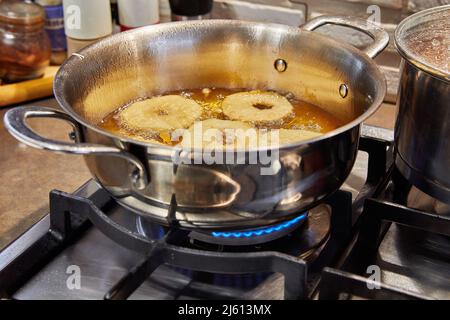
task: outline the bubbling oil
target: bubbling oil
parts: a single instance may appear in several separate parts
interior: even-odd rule
[[[313,131],[324,134],[337,128],[343,124],[342,121],[330,113],[316,106],[298,99],[292,93],[283,95],[292,104],[294,112],[293,116],[288,118],[277,126],[265,127],[258,128],[279,129],[297,129]],[[182,90],[166,92],[164,95],[179,95],[185,98],[192,99],[200,105],[202,109],[202,113],[201,117],[198,121],[215,118],[225,120],[227,119],[222,110],[222,101],[229,95],[241,92],[250,91],[243,89],[205,88],[200,89]],[[145,99],[141,98],[119,107],[103,119],[98,125],[109,132],[124,137],[152,143],[157,143],[167,145],[177,145],[180,141],[172,141],[172,132],[164,131],[151,135],[147,132],[131,130],[121,123],[120,118],[120,112],[137,101]]]

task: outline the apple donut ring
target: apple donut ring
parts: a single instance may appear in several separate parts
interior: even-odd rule
[[[234,120],[249,122],[253,123],[258,126],[266,126],[281,125],[285,119],[293,116],[293,107],[289,101],[284,97],[278,94],[271,92],[249,91],[251,92],[243,92],[230,95],[223,100],[222,106],[223,112],[229,119]]]
[[[244,122],[227,120],[213,119],[206,120],[197,122],[184,132],[182,141],[180,145],[184,148],[197,148],[201,146],[203,149],[218,150],[229,148],[235,149],[236,148],[242,148],[248,145],[248,139],[240,139],[239,137],[247,133],[246,130],[253,128],[250,125]],[[256,137],[257,133],[257,129],[253,129]]]
[[[184,98],[178,95],[167,95],[144,100],[133,103],[119,114],[121,124],[126,128],[134,132],[143,132],[147,134],[156,134],[163,131],[172,131],[181,128],[186,128],[193,124],[202,114],[202,109],[200,105],[191,99]]]
[[[287,129],[277,129],[273,130],[268,130],[261,134],[260,147],[267,146],[275,147],[298,142],[305,140],[307,140],[321,136],[323,134],[316,132],[307,130]],[[273,140],[273,137],[276,137],[276,133],[278,136],[278,140]]]

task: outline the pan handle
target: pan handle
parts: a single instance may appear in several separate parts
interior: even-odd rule
[[[80,142],[80,130],[79,125],[76,121],[66,114],[60,111],[46,107],[34,106],[15,107],[7,112],[4,119],[5,126],[9,133],[22,143],[32,147],[62,153],[85,155],[100,155],[120,157],[126,160],[132,164],[134,168],[130,175],[134,187],[140,190],[145,188],[148,184],[148,177],[144,166],[138,158],[127,152],[115,147]],[[26,120],[29,118],[35,118],[42,117],[62,119],[70,123],[74,129],[76,143],[68,143],[49,139],[41,136],[35,132],[27,125]]]
[[[355,17],[343,16],[325,16],[327,15],[317,17],[311,20],[301,27],[303,30],[312,31],[323,25],[330,24],[344,26],[352,28],[362,32],[366,34],[371,37],[374,41],[373,43],[363,50],[370,58],[374,58],[381,52],[386,48],[389,42],[389,36],[387,32],[373,23],[367,21],[363,19]]]

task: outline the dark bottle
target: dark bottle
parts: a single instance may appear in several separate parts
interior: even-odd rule
[[[169,0],[170,5],[172,13],[172,21],[191,20],[196,20],[208,18],[213,6],[213,0],[188,0],[190,1],[182,0]]]

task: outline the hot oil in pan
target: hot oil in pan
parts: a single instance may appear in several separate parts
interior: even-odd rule
[[[312,131],[324,134],[337,128],[343,124],[343,122],[328,112],[316,106],[300,100],[296,98],[291,94],[284,95],[293,106],[294,115],[276,126],[265,127],[271,129],[299,129]],[[167,92],[163,95],[179,95],[186,98],[192,99],[202,106],[202,116],[197,120],[204,120],[213,118],[226,120],[227,118],[222,111],[222,102],[227,96],[235,93],[249,91],[244,89],[203,88],[203,89],[182,90]],[[158,132],[159,134],[150,136],[144,132],[134,131],[130,130],[123,125],[119,119],[119,113],[136,101],[132,101],[126,105],[120,107],[103,119],[99,126],[104,129],[119,136],[128,137],[139,140],[144,141],[161,143],[167,145],[176,145],[180,141],[172,141],[171,136],[171,132],[167,131]]]

